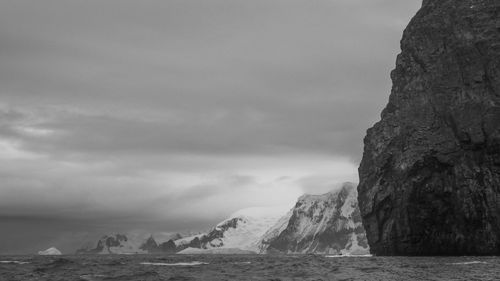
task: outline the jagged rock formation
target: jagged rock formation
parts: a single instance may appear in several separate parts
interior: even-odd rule
[[[152,235],[138,248],[141,250],[145,251],[149,253],[153,253],[160,252],[160,248],[158,244],[155,240]]]
[[[160,244],[159,247],[159,252],[166,253],[175,253],[177,252],[177,248],[175,243],[172,239]]]
[[[272,253],[301,253],[350,254],[354,255],[365,254],[369,252],[364,229],[361,222],[361,218],[357,202],[357,194],[355,185],[346,182],[340,190],[321,195],[305,195],[299,198],[294,208],[289,213],[264,235],[259,248],[261,252]]]
[[[116,234],[114,235],[105,235],[99,240],[94,248],[87,247],[77,250],[76,254],[137,254],[160,253],[173,253],[178,252],[173,239],[178,239],[181,237],[177,234],[173,235],[167,242],[158,243],[151,234],[145,241],[142,236],[121,234]]]
[[[77,250],[76,254],[112,254],[135,253],[145,253],[145,251],[139,249],[139,242],[133,241],[123,234],[116,234],[114,235],[106,235],[101,238],[97,243],[96,248],[88,249],[81,249]]]
[[[382,120],[369,130],[365,139],[365,150],[359,170],[359,202],[365,228],[372,253],[379,255],[481,255],[500,254],[500,0],[424,0],[421,9],[405,30],[401,44],[402,53],[397,57],[396,68],[391,74],[393,87],[389,102],[382,114]]]

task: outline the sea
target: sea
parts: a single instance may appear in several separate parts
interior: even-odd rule
[[[134,281],[165,280],[270,280],[344,280],[388,281],[397,280],[461,280],[465,281],[478,280],[500,280],[500,257],[373,257],[369,256],[357,257],[317,255],[185,255],[65,255],[63,256],[0,256],[0,281],[16,281],[45,280],[49,281],[70,280],[95,281],[104,280]]]

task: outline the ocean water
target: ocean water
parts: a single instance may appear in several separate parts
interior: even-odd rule
[[[365,280],[370,281],[379,280],[383,281],[402,280],[500,280],[500,257],[338,257],[319,255],[288,256],[244,255],[123,255],[88,256],[0,256],[0,281],[14,281],[45,280],[49,281],[68,280],[96,281],[103,280],[135,281],[164,280],[329,280]]]

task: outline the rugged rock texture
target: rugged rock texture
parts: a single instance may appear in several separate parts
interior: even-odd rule
[[[163,253],[173,253],[177,252],[177,248],[175,243],[174,240],[167,240],[169,241],[160,244],[159,247],[159,251]]]
[[[160,248],[158,244],[155,240],[153,236],[152,235],[138,248],[141,250],[147,251],[149,253],[153,253],[160,252]]]
[[[134,253],[138,250],[137,247],[133,247],[133,245],[126,235],[122,234],[116,234],[114,235],[104,235],[96,244],[95,248],[89,249],[85,248],[77,250],[76,254],[103,254],[128,253]]]
[[[340,190],[322,195],[305,195],[300,197],[292,211],[285,216],[286,220],[281,220],[263,236],[262,242],[259,248],[261,252],[270,253],[299,253],[303,254],[312,253],[339,254],[369,254],[365,232],[363,228],[357,201],[357,194],[355,185],[346,182]]]
[[[397,59],[396,68],[392,73],[393,87],[389,102],[382,114],[382,120],[369,130],[365,139],[364,155],[359,169],[360,183],[358,188],[361,213],[372,253],[379,255],[481,255],[500,254],[500,0],[425,0],[421,9],[405,30],[401,44],[402,52]]]
[[[151,235],[146,239],[140,235],[128,234],[116,234],[114,235],[105,235],[101,237],[94,248],[91,246],[84,247],[76,251],[76,254],[135,254],[168,253],[174,253],[178,251],[175,243],[173,239],[179,239],[182,237],[178,234],[168,235],[157,235],[161,238],[171,238],[163,243],[158,243],[152,235]]]

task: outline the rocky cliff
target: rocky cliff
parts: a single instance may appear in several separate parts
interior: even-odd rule
[[[260,248],[261,252],[272,253],[300,253],[351,254],[356,255],[369,253],[365,232],[362,225],[360,213],[358,208],[356,186],[350,183],[345,183],[340,190],[327,193],[323,195],[305,195],[299,198],[294,208],[281,220],[263,236]]]
[[[397,60],[395,69],[391,74],[393,86],[388,105],[382,113],[382,120],[367,132],[364,154],[359,170],[359,202],[365,228],[372,253],[379,255],[479,255],[500,254],[500,0],[424,0],[420,10],[405,30],[401,44],[402,51]]]

